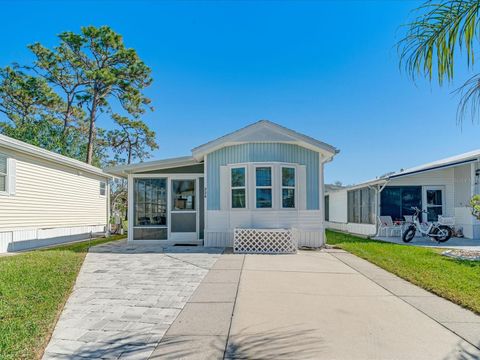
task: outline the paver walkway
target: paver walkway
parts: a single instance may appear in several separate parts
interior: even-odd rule
[[[223,249],[193,248],[179,247],[163,249],[157,246],[130,246],[123,242],[115,242],[94,247],[87,255],[72,293],[57,324],[51,340],[44,355],[43,359],[147,359],[171,324],[175,319],[199,284],[219,257]]]
[[[310,252],[302,251],[297,255],[223,255],[206,277],[152,354],[151,359],[370,359],[480,359],[480,317],[409,283],[349,253],[335,250]]]

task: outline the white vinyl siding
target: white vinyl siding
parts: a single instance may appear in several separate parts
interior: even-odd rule
[[[99,182],[106,182],[106,178],[100,176],[87,174],[83,171],[7,150],[0,149],[0,152],[5,153],[10,159],[16,174],[9,182],[9,194],[14,196],[0,196],[0,231],[21,228],[47,228],[94,225],[105,225],[107,221],[107,197],[99,197]]]

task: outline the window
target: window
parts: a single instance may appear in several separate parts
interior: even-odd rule
[[[366,188],[362,188],[360,189],[352,190],[347,192],[348,204],[348,222],[353,223],[375,224],[375,193],[374,189]]]
[[[295,182],[296,184],[295,175],[295,168],[289,167],[282,167],[282,208],[295,208]]]
[[[442,189],[426,189],[426,201],[427,221],[430,222],[434,221],[438,221],[438,216],[443,214],[443,208]]]
[[[413,215],[414,211],[410,208],[415,207],[422,208],[422,186],[387,186],[381,193],[381,216],[390,216],[395,221],[402,221],[404,220],[403,216],[408,215]]]
[[[172,211],[191,211],[195,210],[195,180],[172,180]]]
[[[4,155],[0,154],[0,192],[6,192],[7,190],[7,157]]]
[[[324,207],[325,221],[329,221],[329,197],[327,194],[324,198]]]
[[[105,196],[106,194],[106,183],[104,182],[100,182],[100,194],[101,196]]]
[[[231,208],[246,208],[246,176],[245,167],[239,168],[231,168]]]
[[[271,174],[272,172],[271,167],[256,167],[255,172],[256,170],[256,208],[272,208],[272,178]]]

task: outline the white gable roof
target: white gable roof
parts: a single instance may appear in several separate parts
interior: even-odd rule
[[[67,157],[41,148],[0,134],[0,147],[26,154],[35,157],[61,164],[65,166],[108,178],[112,178],[111,175],[106,173],[101,169],[78,160]]]
[[[276,142],[297,144],[321,153],[326,157],[332,157],[339,152],[335,147],[277,124],[267,120],[261,120],[250,125],[192,149],[192,154],[195,159],[202,160],[205,155],[226,146],[251,142]]]

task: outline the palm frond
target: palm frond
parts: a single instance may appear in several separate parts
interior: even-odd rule
[[[472,122],[475,121],[477,113],[480,108],[480,74],[476,74],[469,79],[458,89],[456,91],[460,96],[460,101],[457,110],[457,121],[460,125],[468,115],[472,120]],[[479,122],[478,117],[476,122]]]
[[[474,53],[474,46],[480,34],[480,21],[479,17],[480,5],[480,0],[444,0],[437,3],[428,1],[415,11],[420,14],[410,23],[406,25],[407,31],[404,37],[398,42],[397,47],[400,57],[400,66],[414,79],[420,76],[426,76],[431,82],[436,68],[439,84],[443,83],[446,78],[449,82],[454,78],[454,62],[456,50],[467,53],[467,66],[472,66],[475,60]]]

